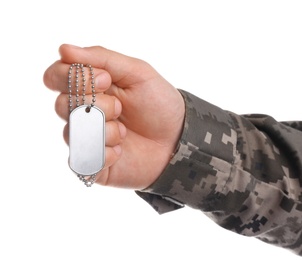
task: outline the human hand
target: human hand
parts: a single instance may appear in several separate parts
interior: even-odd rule
[[[97,46],[82,48],[65,44],[60,47],[61,60],[56,62],[45,71],[44,82],[47,87],[53,90],[61,92],[56,101],[56,113],[68,122],[67,74],[70,64],[75,62],[93,65],[95,75],[96,105],[103,110],[106,116],[106,163],[104,168],[97,176],[97,184],[136,189],[143,189],[152,184],[160,175],[168,163],[176,147],[182,131],[185,111],[184,101],[179,91],[168,82],[146,62]],[[68,123],[64,130],[64,138],[68,144]]]

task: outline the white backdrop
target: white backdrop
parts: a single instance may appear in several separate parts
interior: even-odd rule
[[[87,189],[71,172],[67,166],[68,149],[62,138],[63,121],[56,116],[53,108],[57,93],[52,92],[43,85],[42,77],[46,68],[58,58],[58,48],[63,42],[82,46],[99,45],[148,61],[167,79],[176,87],[187,90],[225,109],[240,113],[267,113],[279,120],[301,120],[301,97],[298,93],[302,83],[301,73],[302,69],[302,1],[246,1],[154,0],[150,1],[134,0],[99,0],[17,1],[2,1],[0,5],[1,39],[0,57],[1,93],[0,107],[1,111],[0,143],[1,147],[0,214],[0,259],[44,259],[83,259],[87,260],[104,259],[203,259],[210,257],[216,259],[264,259],[268,257],[283,257],[287,259],[301,259],[286,250],[267,245],[253,238],[242,237],[216,226],[201,213],[188,208],[160,216],[130,190],[122,190],[98,186]]]

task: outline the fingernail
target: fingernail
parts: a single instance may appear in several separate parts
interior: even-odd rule
[[[115,114],[114,112],[115,118],[118,118],[120,115],[122,110],[122,106],[119,100],[117,99],[115,99]]]
[[[125,138],[127,131],[126,126],[125,128],[124,124],[120,123],[118,124],[120,135],[120,136],[122,139]]]

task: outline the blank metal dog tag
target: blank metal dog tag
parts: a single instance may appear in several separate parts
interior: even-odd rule
[[[104,167],[105,161],[105,115],[98,107],[83,105],[76,108],[71,112],[69,120],[69,167],[76,173],[85,176],[90,176],[99,172]]]

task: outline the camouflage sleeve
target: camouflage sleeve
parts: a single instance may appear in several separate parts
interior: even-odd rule
[[[184,91],[180,90],[185,100],[186,106],[186,116],[184,130],[176,153],[158,180],[145,190],[136,193],[151,204],[159,213],[163,213],[180,208],[185,205],[200,210],[222,227],[243,235],[256,237],[266,242],[290,249],[296,253],[302,255],[302,150],[302,122],[278,122],[268,115],[249,115],[241,116],[221,109],[198,98]]]

